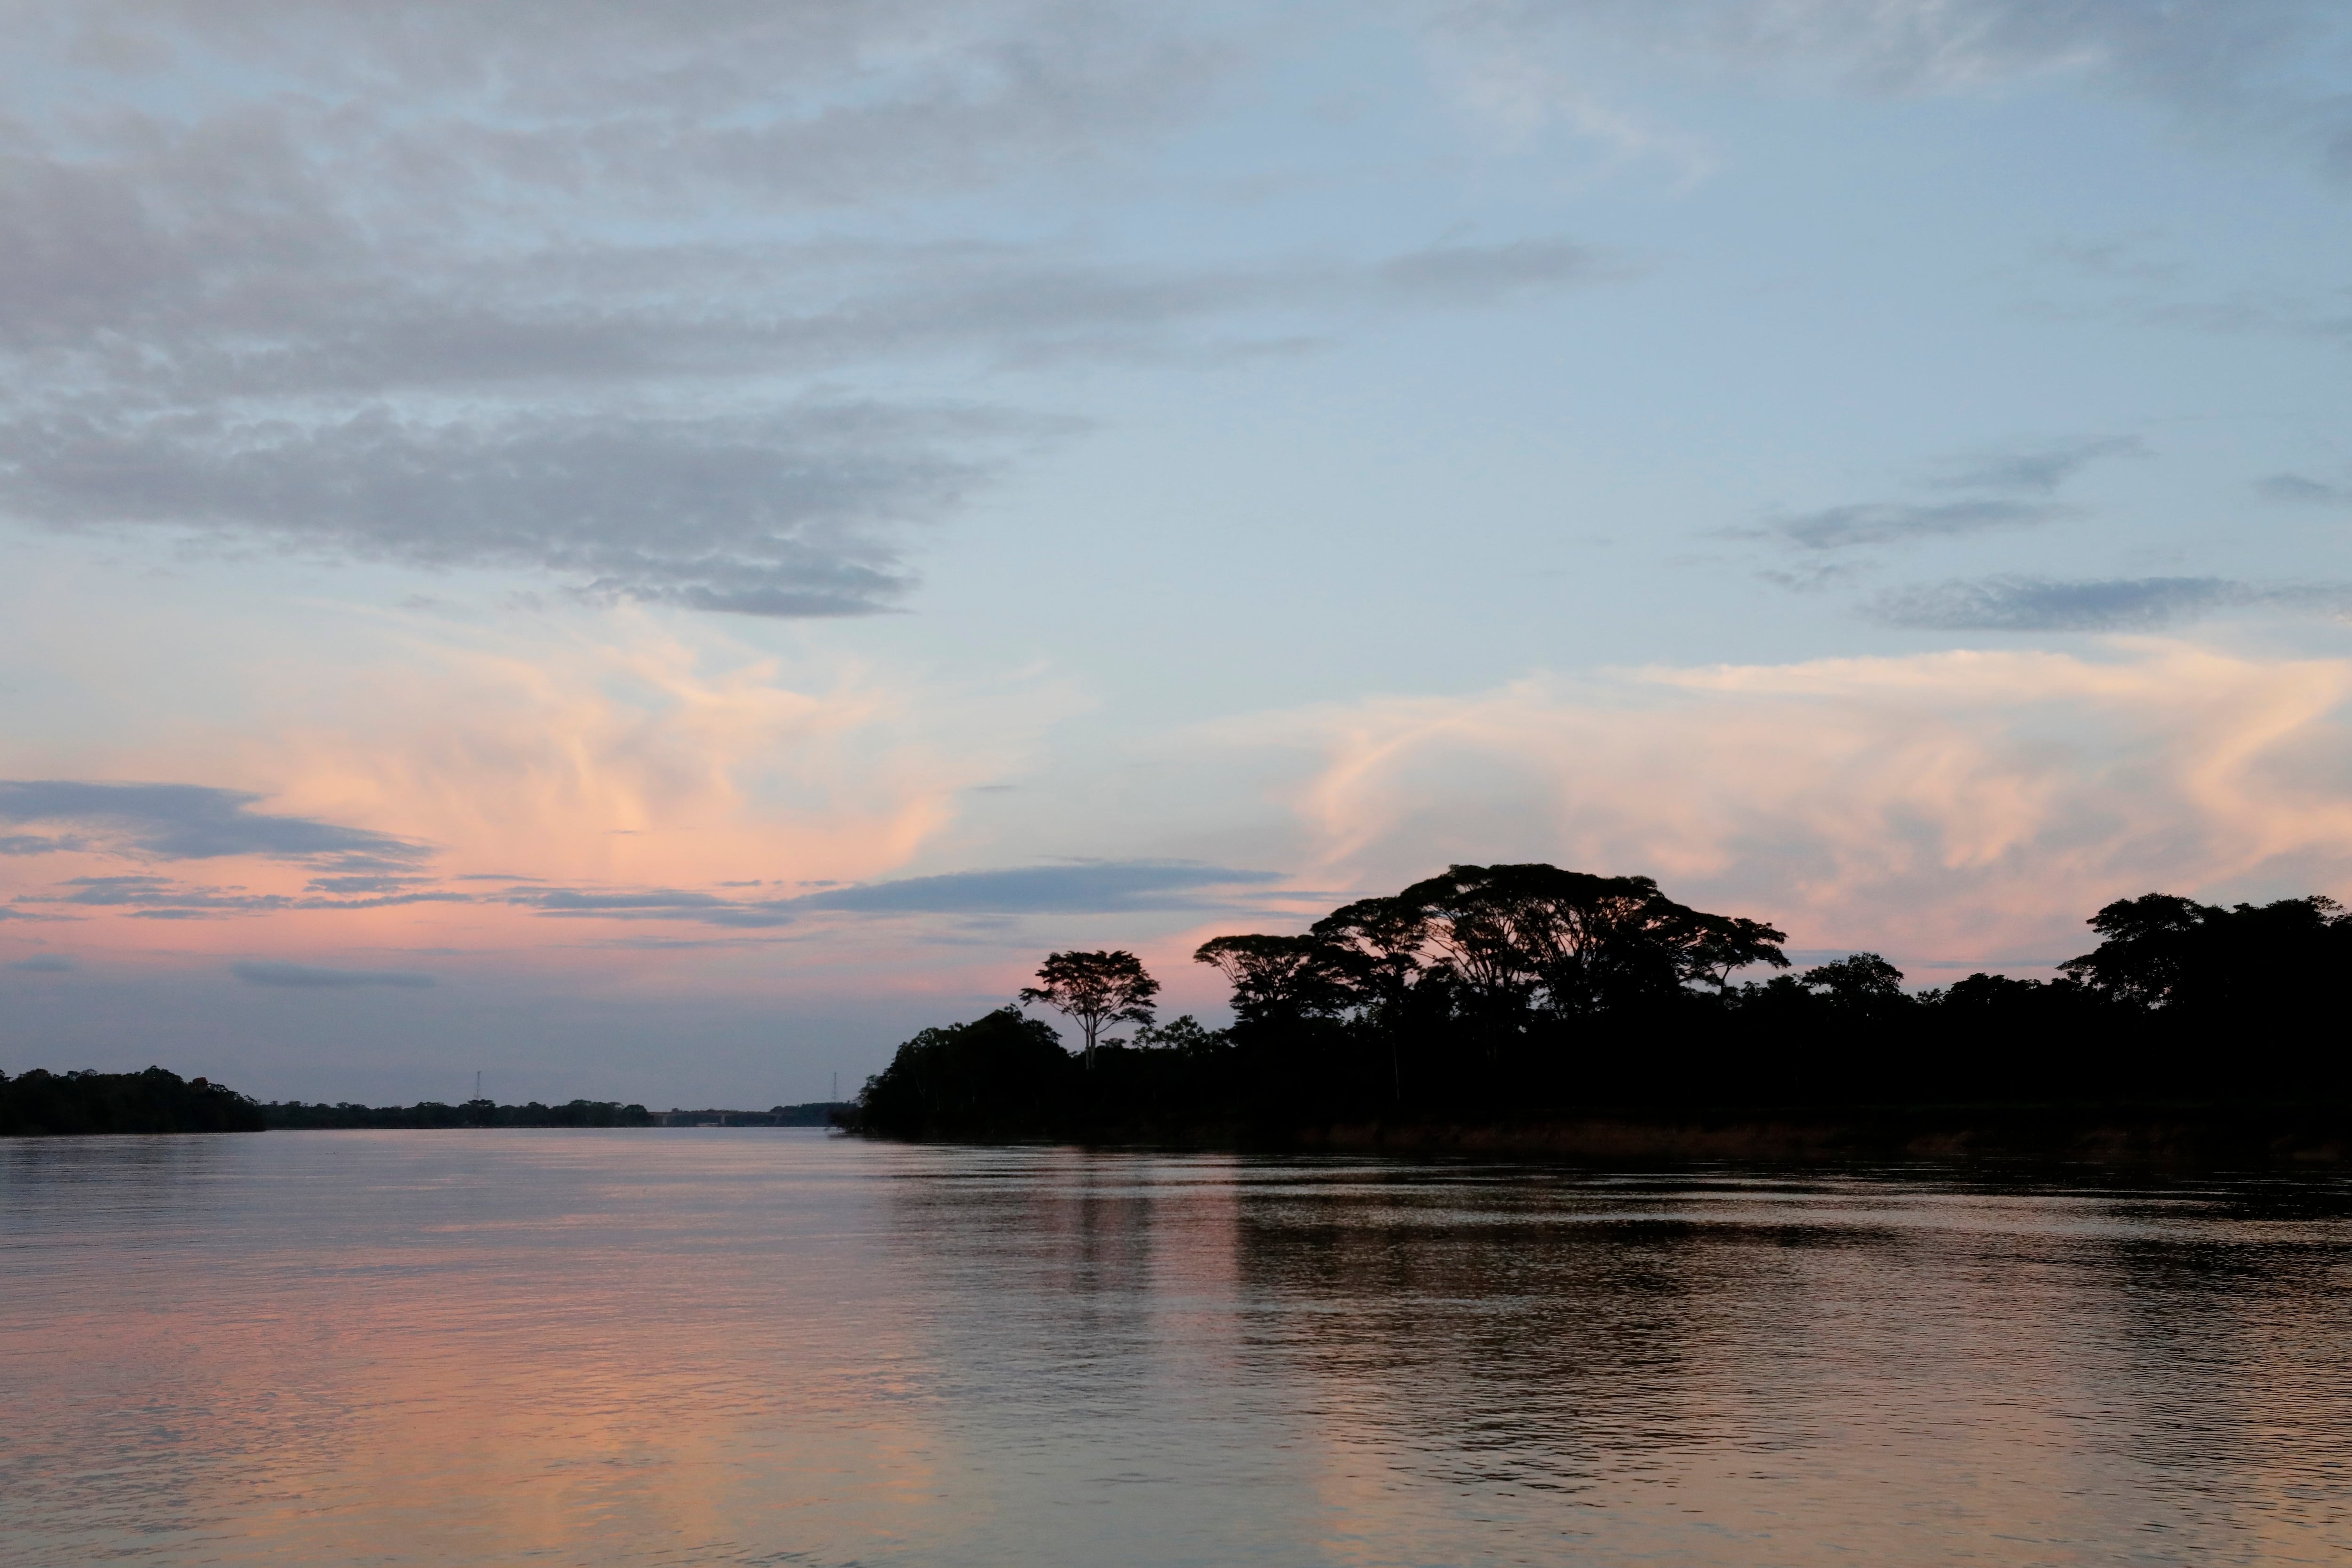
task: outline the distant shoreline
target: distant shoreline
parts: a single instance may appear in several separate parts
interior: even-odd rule
[[[2339,1165],[2352,1158],[2352,1107],[2179,1106],[1784,1108],[1715,1112],[1537,1116],[1499,1123],[1355,1121],[1307,1130],[1296,1139],[1298,1148],[1363,1152],[1532,1154],[1580,1159],[1819,1160],[1871,1156],[1937,1160],[2023,1156],[2110,1163],[2209,1162]]]
[[[1056,1143],[1084,1147],[1542,1158],[1602,1163],[1660,1160],[1815,1163],[1867,1159],[1943,1161],[2026,1159],[2109,1164],[2239,1164],[2331,1167],[2352,1162],[2352,1105],[2146,1104],[1873,1107],[1792,1106],[1683,1110],[1612,1110],[1537,1111],[1506,1121],[1351,1119],[1277,1130],[1263,1126],[1102,1126],[925,1139],[866,1132],[882,1141],[992,1144]]]
[[[693,1126],[825,1127],[849,1106],[831,1101],[774,1106],[765,1110],[720,1110],[652,1111],[641,1104],[576,1100],[553,1106],[535,1101],[506,1106],[486,1099],[454,1104],[426,1101],[403,1106],[373,1107],[352,1103],[262,1102],[204,1078],[185,1079],[157,1066],[132,1074],[30,1069],[12,1079],[0,1072],[0,1137],[61,1137],[280,1131],[437,1130],[509,1128],[642,1128]]]

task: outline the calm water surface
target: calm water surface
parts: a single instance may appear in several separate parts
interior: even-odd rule
[[[1536,1167],[895,1147],[757,1131],[362,1132],[6,1142],[0,1155],[0,1561],[45,1563],[1730,1564],[2352,1563],[2352,1188],[2338,1177],[2130,1179],[2085,1173],[1589,1173]]]

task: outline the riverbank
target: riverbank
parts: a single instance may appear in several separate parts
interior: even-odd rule
[[[1531,1116],[1503,1123],[1351,1121],[1303,1130],[1293,1142],[1301,1149],[1359,1152],[1529,1154],[1601,1163],[1654,1160],[1812,1161],[1859,1158],[2025,1157],[2112,1163],[2209,1163],[2340,1165],[2352,1161],[2352,1106],[2154,1104],[2148,1105],[1800,1108]]]
[[[2071,1162],[2323,1168],[2352,1164],[2352,1105],[2143,1103],[2109,1104],[1804,1107],[1534,1111],[1502,1121],[1466,1118],[1349,1119],[1286,1127],[1267,1122],[1066,1122],[1055,1127],[1001,1125],[936,1128],[922,1142],[988,1144],[1056,1142],[1087,1147],[1541,1158],[1595,1164],[1718,1161],[1812,1163],[1855,1160],[2036,1159]]]

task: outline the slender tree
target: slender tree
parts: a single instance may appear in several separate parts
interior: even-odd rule
[[[1151,1003],[1160,987],[1133,953],[1121,950],[1091,952],[1075,951],[1051,953],[1037,973],[1038,985],[1023,988],[1018,996],[1023,1004],[1043,1004],[1059,1011],[1077,1024],[1083,1034],[1085,1065],[1092,1069],[1098,1036],[1104,1025],[1123,1021],[1149,1026],[1155,1016]]]

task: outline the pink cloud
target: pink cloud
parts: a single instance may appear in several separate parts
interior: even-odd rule
[[[2082,919],[2105,900],[2157,888],[2224,898],[2346,889],[2352,881],[2352,801],[2347,798],[2352,660],[2267,658],[2173,640],[2117,639],[2092,657],[2037,651],[1977,652],[1537,677],[1472,696],[1380,698],[1268,716],[1220,730],[1228,742],[1309,752],[1286,797],[1307,837],[1313,877],[1327,884],[1384,889],[1454,860],[1549,859],[1593,870],[1654,874],[1675,896],[1782,922],[1798,947],[1875,948],[1915,964],[2063,958],[2084,946]]]

